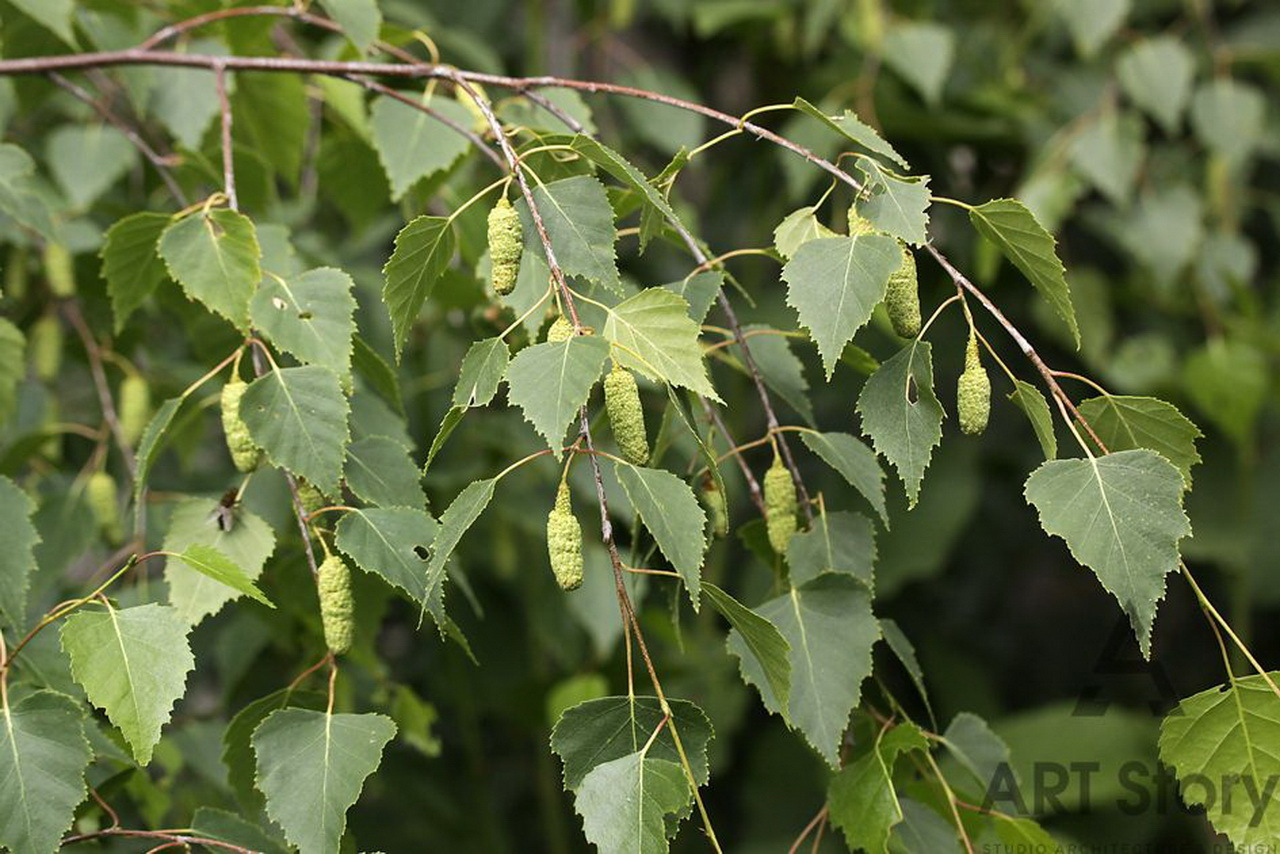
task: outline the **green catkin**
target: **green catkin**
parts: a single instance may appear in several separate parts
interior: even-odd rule
[[[121,432],[125,440],[131,445],[136,443],[144,431],[151,417],[151,393],[145,378],[137,374],[130,374],[121,381],[119,396],[119,420]]]
[[[727,503],[724,493],[718,489],[713,478],[708,475],[703,478],[700,493],[703,504],[707,511],[712,535],[716,537],[722,537],[728,534],[728,520]]]
[[[47,281],[50,289],[54,296],[60,298],[70,298],[76,294],[76,284],[73,257],[64,245],[53,243],[46,243],[43,252],[43,264]]]
[[[40,451],[46,460],[55,464],[61,462],[62,456],[63,433],[59,432],[50,432],[47,437],[41,444]],[[48,430],[60,422],[61,412],[57,398],[49,395],[45,409],[45,413],[42,423],[42,430]]]
[[[38,379],[47,382],[55,378],[60,370],[64,339],[63,328],[54,314],[45,314],[33,323],[29,332],[29,349],[33,371]]]
[[[20,300],[27,295],[28,277],[27,252],[26,247],[12,246],[10,250],[4,269],[4,295],[11,299]]]
[[[349,567],[339,555],[330,554],[323,561],[318,569],[317,582],[323,630],[326,644],[333,655],[343,655],[350,650],[354,637],[354,605]]]
[[[905,242],[899,241],[902,254],[902,261],[899,267],[889,278],[885,300],[885,305],[888,316],[897,335],[904,338],[913,338],[919,334],[921,326],[921,314],[916,265],[913,253]]]
[[[625,459],[634,465],[643,465],[648,462],[650,451],[646,434],[642,407],[636,380],[630,371],[616,364],[604,381],[606,409],[614,437]]]
[[[249,472],[254,470],[260,465],[262,454],[261,450],[253,440],[239,410],[240,403],[247,386],[237,375],[223,386],[220,402],[222,423],[227,446],[235,466],[240,472]]]
[[[572,511],[568,484],[562,481],[557,492],[556,502],[547,519],[547,541],[550,564],[557,583],[564,591],[572,591],[581,585],[583,577],[582,536],[581,528]]]
[[[763,488],[766,511],[766,522],[768,538],[771,546],[779,554],[785,554],[788,543],[796,531],[797,492],[790,472],[783,464],[780,457],[775,455],[773,463],[765,474]]]
[[[965,367],[958,380],[957,389],[957,408],[960,426],[963,432],[970,435],[977,435],[984,431],[989,418],[991,389],[989,378],[981,362],[976,335],[971,332],[966,351]]]
[[[572,323],[565,316],[559,315],[548,329],[546,336],[547,343],[559,343],[567,340],[574,336],[574,331]]]
[[[311,514],[326,506],[327,502],[322,492],[312,484],[299,476],[296,480],[297,495],[303,509],[306,513]]]
[[[849,235],[852,237],[875,233],[877,230],[873,224],[859,213],[857,211],[855,206],[850,206],[848,214],[848,227]]]
[[[491,283],[496,294],[505,295],[512,291],[517,279],[522,251],[522,232],[519,214],[504,195],[488,214],[488,241],[491,263]]]
[[[86,498],[98,530],[109,543],[113,545],[123,542],[123,531],[117,499],[116,483],[110,474],[104,471],[98,471],[89,476],[86,485]]]

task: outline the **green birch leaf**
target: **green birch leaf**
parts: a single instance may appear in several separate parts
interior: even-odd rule
[[[163,442],[167,437],[167,431],[183,401],[184,397],[176,397],[165,401],[156,411],[144,429],[139,441],[136,453],[137,467],[137,474],[134,480],[134,504],[140,503],[153,465]]]
[[[384,95],[375,99],[371,107],[370,122],[373,144],[390,182],[392,202],[400,200],[419,179],[448,168],[467,151],[470,144],[467,138],[432,115]],[[471,113],[456,100],[437,95],[423,103],[445,118],[466,129],[472,125]]]
[[[26,151],[14,144],[0,144],[0,210],[22,225],[36,231],[48,241],[56,242],[55,227],[46,203],[38,190],[34,179],[36,170],[35,163]]]
[[[159,239],[158,250],[170,274],[183,288],[186,294],[243,329],[248,327],[250,300],[262,276],[260,265],[261,253],[252,221],[238,212],[227,209],[215,209],[192,214],[168,226]]]
[[[464,358],[459,371],[459,378],[454,390],[452,401],[454,407],[468,408],[488,405],[497,392],[510,360],[510,354],[507,343],[500,336],[474,342]]]
[[[975,792],[988,792],[999,774],[1010,769],[1011,752],[1004,740],[994,733],[983,719],[969,712],[959,712],[951,721],[943,734],[943,742],[950,753],[971,775]]]
[[[0,845],[9,851],[33,854],[51,854],[61,848],[62,837],[72,826],[75,810],[87,795],[84,774],[94,754],[85,736],[82,705],[65,695],[49,691],[38,691],[27,696],[18,703],[0,709]]]
[[[1270,369],[1263,353],[1249,342],[1240,338],[1214,337],[1188,355],[1183,366],[1183,385],[1192,402],[1206,418],[1241,446],[1248,444],[1268,395]]]
[[[283,829],[287,840],[304,854],[324,854],[337,851],[345,827],[347,810],[356,803],[366,780],[379,766],[384,748],[397,731],[391,719],[381,714],[335,714],[287,707],[271,713],[253,733],[252,744],[257,760],[256,786],[265,795],[267,815]]]
[[[423,304],[431,294],[450,263],[456,248],[455,238],[448,218],[423,215],[409,222],[395,237],[395,249],[383,269],[385,281],[382,296],[390,314],[397,362],[409,332]]]
[[[444,610],[444,585],[446,564],[464,534],[475,522],[491,501],[497,484],[496,477],[472,482],[456,497],[451,505],[441,514],[436,535],[432,544],[430,560],[427,566],[424,600],[426,609],[430,612],[443,632],[450,624]]]
[[[934,714],[924,680],[924,674],[915,651],[915,647],[894,620],[882,617],[880,624],[882,635],[888,647],[907,672],[925,705],[931,721],[934,721]]]
[[[1192,532],[1182,507],[1183,477],[1177,468],[1155,452],[1143,449],[1123,451],[1092,459],[1053,460],[1043,464],[1027,479],[1025,493],[1028,501],[1037,508],[1045,531],[1065,540],[1073,556],[1095,574],[1128,615],[1144,657],[1150,656],[1150,637],[1158,601],[1164,594],[1164,576],[1177,568],[1179,560],[1178,540]]]
[[[438,530],[437,522],[421,509],[405,507],[355,509],[343,515],[336,527],[336,547],[350,557],[353,563],[363,571],[378,575],[405,593],[413,601],[421,605],[426,602],[427,565],[422,556],[430,548]]]
[[[719,587],[709,582],[703,582],[702,589],[711,605],[729,622],[732,630],[726,641],[727,649],[742,661],[742,671],[762,674],[785,719],[790,690],[791,666],[789,658],[790,646],[775,626],[759,614],[743,605]]]
[[[610,309],[603,330],[604,337],[617,345],[612,355],[619,363],[651,379],[686,388],[712,400],[721,401],[708,377],[699,340],[700,327],[689,315],[689,306],[685,299],[662,287],[653,287],[641,291]]]
[[[776,627],[790,646],[791,682],[789,699],[785,710],[790,723],[833,767],[837,764],[841,739],[853,707],[859,702],[861,683],[872,670],[871,650],[880,635],[879,625],[871,610],[871,597],[866,585],[852,576],[839,573],[826,573],[754,609]],[[742,664],[744,679],[759,689],[766,708],[778,714],[784,711],[779,699],[769,687],[766,678],[744,658]]]
[[[903,261],[897,241],[884,235],[869,234],[852,237],[820,238],[803,243],[783,268],[782,276],[788,286],[787,301],[797,312],[800,323],[808,329],[819,350],[829,381],[845,346],[870,318],[875,306],[883,300],[889,277]]]
[[[562,759],[564,789],[578,790],[590,772],[599,765],[631,754],[641,749],[664,718],[658,698],[650,696],[611,696],[585,701],[565,710],[559,718],[551,734],[551,749]],[[671,699],[669,705],[694,776],[701,786],[709,777],[707,749],[714,734],[710,720],[697,705],[686,700]],[[679,763],[679,753],[669,729],[664,727],[648,750],[648,757]]]
[[[137,163],[137,150],[125,135],[112,125],[100,123],[82,125],[70,124],[60,126],[48,135],[46,147],[46,159],[51,173],[63,195],[74,210],[86,210],[131,169]]]
[[[36,568],[34,549],[41,539],[31,519],[36,509],[36,503],[15,483],[7,477],[0,476],[0,541],[5,544],[0,556],[0,615],[13,629],[20,630],[26,627],[27,595],[31,574]]]
[[[1055,241],[1021,202],[1013,199],[997,199],[971,209],[970,220],[979,234],[996,245],[1000,250],[1028,279],[1066,323],[1078,349],[1080,342],[1079,329],[1064,268],[1056,253]]]
[[[382,22],[382,17],[376,0],[320,0],[320,4],[329,15],[341,26],[343,31],[362,54],[368,51],[371,43],[377,39]]]
[[[251,822],[234,812],[201,805],[193,813],[190,825],[191,834],[219,841],[264,854],[287,854],[288,849],[283,839],[274,833],[269,835],[263,827]],[[216,851],[219,846],[207,847]]]
[[[1183,699],[1176,710],[1162,720],[1159,742],[1160,759],[1175,769],[1188,805],[1201,804],[1213,828],[1241,850],[1272,845],[1280,838],[1280,818],[1273,795],[1280,765],[1275,746],[1280,738],[1280,700],[1262,675],[1252,675]],[[1236,798],[1228,798],[1221,787],[1234,786]],[[1280,671],[1268,674],[1273,683],[1280,678]],[[1203,797],[1205,780],[1208,786],[1208,797]]]
[[[804,373],[804,364],[792,349],[790,336],[778,334],[768,326],[756,324],[743,327],[752,359],[767,387],[778,395],[809,424],[814,424],[813,409],[809,394],[810,388]],[[735,343],[728,348],[739,360],[743,360],[741,348]],[[746,374],[746,368],[742,365],[741,370]]]
[[[644,524],[657,542],[660,549],[685,582],[696,612],[700,604],[700,572],[707,543],[705,538],[706,516],[700,503],[687,483],[668,471],[620,464],[616,469],[616,475]]]
[[[658,214],[664,221],[683,225],[679,217],[666,198],[638,169],[620,154],[592,137],[579,134],[574,136],[570,143],[571,148],[638,193],[643,199],[646,205]]]
[[[864,583],[868,589],[874,589],[874,564],[876,555],[874,526],[869,519],[861,514],[848,511],[836,511],[823,514],[815,519],[810,530],[796,533],[788,544],[786,555],[793,586],[800,586],[824,573],[832,572],[850,575]]]
[[[241,568],[216,549],[206,545],[196,544],[190,546],[175,557],[185,565],[219,584],[275,609],[274,604],[266,597]]]
[[[884,37],[883,62],[920,94],[928,105],[936,107],[955,57],[955,38],[952,28],[929,21],[905,21],[890,28]]]
[[[993,816],[993,825],[1000,841],[1014,850],[1032,850],[1046,854],[1063,854],[1064,848],[1051,835],[1032,819],[1015,817],[996,812]]]
[[[107,231],[99,254],[102,261],[102,273],[112,305],[117,333],[122,329],[127,319],[155,290],[168,274],[158,251],[159,238],[172,220],[168,215],[148,212],[139,212],[119,220]]]
[[[346,273],[333,268],[318,268],[284,279],[267,275],[251,300],[250,313],[253,325],[278,347],[296,357],[299,361],[328,368],[349,384],[351,373],[352,341],[356,328],[354,317],[356,303],[353,293],[354,283]]]
[[[959,854],[962,850],[954,825],[934,810],[917,801],[904,797],[899,797],[899,806],[902,812],[902,821],[894,826],[889,841],[889,851],[893,854]],[[1057,854],[1056,850],[1048,849],[1045,854]]]
[[[1114,35],[1130,12],[1130,0],[1054,0],[1054,7],[1067,26],[1078,53],[1085,58],[1092,57],[1104,43]]]
[[[345,475],[347,487],[360,499],[375,505],[413,507],[425,507],[426,497],[420,484],[421,471],[408,454],[408,450],[395,440],[384,436],[368,436],[352,443],[348,448]]]
[[[1135,114],[1119,113],[1113,109],[1103,111],[1099,117],[1079,131],[1068,148],[1073,170],[1118,207],[1124,207],[1129,203],[1145,152],[1143,123]]]
[[[662,286],[685,299],[689,306],[688,311],[690,318],[700,325],[706,318],[720,291],[724,278],[723,271],[708,270],[692,274],[684,279],[667,283]]]
[[[834,432],[828,433],[805,432],[800,434],[802,442],[814,453],[835,470],[869,502],[888,529],[889,520],[885,504],[884,489],[884,472],[874,452],[863,442],[850,434]]]
[[[1036,387],[1021,380],[1015,380],[1015,389],[1007,397],[1026,414],[1047,460],[1054,459],[1057,455],[1057,439],[1054,430],[1052,413],[1044,396]]]
[[[575,336],[563,342],[538,344],[525,348],[511,362],[507,371],[508,399],[523,410],[524,416],[543,437],[559,458],[566,431],[588,398],[600,375],[610,351],[610,342],[596,336]]]
[[[1156,398],[1136,396],[1108,396],[1088,399],[1077,405],[1080,413],[1111,452],[1145,448],[1157,452],[1179,469],[1189,490],[1192,484],[1191,468],[1201,461],[1195,441],[1204,434],[1173,405]]]
[[[259,156],[256,160],[260,169],[265,166],[275,170],[294,190],[298,187],[303,159],[306,155],[309,133],[312,125],[306,79],[302,74],[284,74],[266,71],[262,72],[237,71],[234,76],[236,86],[233,95],[233,124],[236,140],[256,150]]]
[[[61,646],[70,658],[73,677],[84,688],[92,705],[102,708],[127,741],[138,764],[148,765],[162,728],[169,719],[174,704],[184,693],[187,674],[195,667],[187,636],[192,628],[174,608],[153,603],[124,609],[88,606],[68,615],[61,629]]]
[[[1197,136],[1209,150],[1234,163],[1241,162],[1254,152],[1264,135],[1267,99],[1257,88],[1247,83],[1223,77],[1201,83],[1192,98],[1190,114],[1191,124]]]
[[[920,485],[934,448],[941,440],[941,426],[944,412],[933,391],[930,342],[917,340],[910,343],[888,360],[868,379],[859,396],[856,409],[862,419],[863,432],[872,439],[876,449],[897,469],[906,489],[909,508],[918,500]]]
[[[211,69],[194,67],[170,67],[165,70],[164,85],[154,87],[147,110],[182,146],[193,151],[198,151],[207,129],[220,112],[214,74]],[[210,55],[226,55],[228,51],[226,44],[218,38],[198,38],[182,39],[171,47],[177,52]],[[229,90],[234,91],[235,75],[228,77]]]
[[[259,445],[272,463],[306,479],[326,494],[338,493],[349,432],[347,427],[349,404],[335,373],[319,366],[303,366],[273,370],[248,385],[240,404],[240,413],[255,443]]]
[[[804,206],[786,216],[773,232],[774,245],[778,253],[785,259],[790,259],[802,245],[812,240],[823,238],[832,238],[840,236],[817,219],[815,206]]]
[[[930,201],[929,177],[902,178],[893,174],[874,161],[866,161],[859,166],[873,195],[858,204],[858,212],[878,229],[910,244],[921,246],[927,241],[928,209]]]
[[[918,727],[908,722],[877,734],[875,743],[867,753],[842,769],[830,781],[827,801],[832,824],[841,830],[850,848],[880,854],[886,853],[891,830],[904,818],[893,782],[893,766],[900,754],[916,751],[928,751],[929,744]]]
[[[292,706],[315,710],[324,710],[327,702],[326,693],[296,688],[282,688],[243,707],[228,723],[223,735],[221,758],[227,769],[227,781],[246,814],[258,814],[263,808],[263,797],[255,787],[256,762],[251,743],[253,733],[266,717],[276,710]]]
[[[396,372],[389,362],[360,335],[356,334],[353,339],[354,345],[352,363],[355,370],[367,381],[371,388],[387,401],[399,414],[404,415],[404,405],[399,382]]]
[[[1156,36],[1135,41],[1117,60],[1116,69],[1121,85],[1130,101],[1160,123],[1168,135],[1176,132],[1189,97],[1195,70],[1195,61],[1189,50],[1175,36]]]
[[[202,498],[188,498],[175,505],[163,545],[165,551],[181,554],[196,546],[208,547],[229,559],[248,582],[256,581],[275,546],[274,532],[264,520],[238,505],[230,513],[230,529],[224,529],[218,501]],[[227,602],[236,598],[235,593],[217,579],[201,572],[187,561],[167,558],[164,571],[169,590],[169,601],[183,619],[193,626],[220,610]],[[237,588],[241,594],[249,591]]]
[[[74,49],[79,47],[73,31],[73,17],[75,13],[74,0],[12,0],[12,4]]]
[[[797,97],[793,104],[794,108],[821,122],[829,128],[868,151],[886,158],[905,169],[910,168],[907,162],[872,128],[864,123],[851,111],[847,110],[840,116],[829,116],[807,100]]]
[[[668,850],[668,818],[681,816],[690,802],[691,794],[681,766],[669,760],[649,758],[641,751],[597,766],[586,777],[576,793],[575,809],[583,819],[584,836],[603,854],[621,854],[626,851],[638,854],[665,854]]]
[[[603,185],[595,177],[579,175],[537,186],[532,191],[534,202],[540,213],[557,261],[564,273],[570,276],[579,276],[621,295],[622,289],[615,259],[616,229],[614,223],[614,213]],[[525,253],[545,261],[545,251],[525,201],[522,197],[515,205],[520,214],[525,244]]]
[[[425,477],[436,456],[452,433],[461,422],[467,411],[464,407],[453,406],[447,411],[440,424],[430,446],[422,468],[422,473]]]

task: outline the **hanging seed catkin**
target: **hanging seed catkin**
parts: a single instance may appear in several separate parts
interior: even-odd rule
[[[850,206],[848,214],[848,225],[849,235],[852,237],[875,233],[877,230],[874,225],[857,211],[855,206]]]
[[[99,532],[112,545],[120,543],[123,539],[123,529],[117,499],[116,483],[110,474],[104,471],[97,471],[88,478],[85,489],[86,499]]]
[[[130,374],[121,381],[119,403],[119,420],[121,431],[126,441],[131,445],[136,443],[144,431],[151,417],[151,393],[145,378],[137,374]]]
[[[703,504],[707,511],[712,535],[716,537],[724,537],[728,531],[728,522],[727,503],[724,493],[717,488],[714,478],[707,474],[702,480],[700,494]]]
[[[788,543],[796,531],[796,512],[798,507],[796,488],[790,472],[783,464],[780,457],[775,455],[773,463],[765,475],[763,487],[766,510],[766,524],[768,537],[771,547],[779,554],[785,554]]]
[[[960,425],[963,432],[970,435],[981,434],[985,428],[989,417],[991,388],[989,378],[981,362],[976,335],[971,332],[966,351],[965,367],[958,380],[957,391],[957,407]]]
[[[899,267],[889,278],[885,300],[886,311],[896,334],[904,338],[913,338],[919,333],[921,326],[921,314],[916,263],[912,252],[905,242],[899,240],[902,256],[902,261]]]
[[[317,582],[323,630],[326,643],[330,651],[336,655],[343,655],[351,649],[354,636],[354,606],[349,568],[343,559],[335,554],[330,554],[323,561],[318,569]]]
[[[568,483],[561,482],[557,493],[556,502],[547,519],[547,539],[550,564],[557,583],[564,591],[572,591],[581,585],[583,577],[582,536],[580,525],[572,512]]]
[[[46,314],[33,323],[29,333],[29,349],[33,371],[38,379],[47,382],[56,377],[60,369],[64,340],[63,328],[54,314]]]
[[[311,483],[298,476],[296,480],[297,495],[304,511],[309,514],[314,513],[325,506],[327,502],[322,492]]]
[[[53,295],[59,298],[70,298],[76,294],[76,282],[74,268],[74,259],[65,246],[57,243],[47,243],[44,248],[42,259],[47,283]]]
[[[559,315],[548,329],[546,337],[547,343],[559,343],[567,340],[573,337],[574,333],[574,329],[572,324],[565,316]]]
[[[494,291],[501,296],[512,292],[517,279],[522,251],[522,232],[519,214],[504,195],[488,214],[488,242],[492,267],[491,280]]]
[[[253,440],[239,410],[240,403],[247,386],[237,375],[223,386],[220,401],[222,422],[227,446],[235,466],[240,472],[249,472],[255,470],[261,462],[262,452]]]
[[[614,437],[625,459],[634,465],[644,465],[649,459],[650,451],[645,430],[643,411],[636,380],[630,371],[615,364],[604,382],[606,409]]]

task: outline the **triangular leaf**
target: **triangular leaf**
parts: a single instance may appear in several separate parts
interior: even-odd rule
[[[883,300],[889,277],[902,262],[901,250],[895,240],[884,235],[868,234],[851,237],[818,238],[804,243],[783,269],[782,276],[788,286],[787,301],[797,312],[801,324],[807,327],[820,352],[829,381],[845,346],[870,318],[875,306]]]
[[[0,476],[0,541],[5,544],[0,553],[0,614],[14,630],[26,627],[27,594],[31,572],[36,568],[34,549],[41,538],[31,520],[36,508],[35,502],[8,477]]]
[[[240,413],[255,443],[259,445],[272,463],[303,477],[326,494],[337,494],[349,435],[347,424],[349,403],[341,388],[336,373],[318,366],[304,366],[272,370],[249,385],[240,402]]]
[[[507,343],[499,336],[474,342],[464,358],[459,371],[459,377],[453,393],[452,406],[467,408],[487,405],[497,392],[510,360],[510,353]]]
[[[871,590],[874,584],[875,530],[870,520],[862,514],[848,511],[829,511],[815,518],[810,530],[798,533],[789,540],[786,553],[792,584],[798,586],[827,572],[848,574],[860,580]]]
[[[264,805],[262,795],[255,787],[256,762],[251,743],[253,733],[265,718],[278,709],[294,706],[315,710],[324,710],[327,700],[325,693],[294,688],[282,688],[248,704],[232,717],[223,734],[221,758],[227,769],[227,781],[246,814],[258,814]]]
[[[609,310],[603,333],[604,337],[619,346],[612,352],[617,362],[655,381],[664,381],[676,386],[684,387],[713,400],[720,400],[708,377],[699,341],[700,325],[690,318],[688,304],[684,298],[662,287],[646,288]]]
[[[426,602],[427,566],[423,556],[434,540],[438,527],[436,522],[422,510],[408,507],[359,508],[344,515],[336,527],[336,546],[361,569],[378,575],[407,594],[411,600],[421,605]]]
[[[759,614],[743,605],[723,590],[709,582],[703,582],[702,589],[711,605],[729,622],[732,632],[727,640],[727,649],[743,661],[743,672],[747,670],[749,658],[751,672],[763,674],[772,696],[776,699],[785,720],[791,680],[790,646],[775,626]]]
[[[927,241],[928,209],[931,200],[928,176],[906,179],[896,176],[874,161],[866,161],[860,168],[873,195],[858,204],[858,212],[880,230],[919,247]]]
[[[393,330],[393,339],[397,359],[420,310],[447,268],[455,252],[456,244],[450,222],[447,218],[423,215],[409,222],[395,237],[395,249],[383,269],[385,280],[382,296],[390,314]]]
[[[566,341],[533,345],[522,350],[511,362],[507,371],[510,401],[522,408],[525,417],[544,438],[558,457],[567,429],[585,403],[601,372],[610,350],[609,342],[597,336],[574,336]]]
[[[696,611],[700,600],[700,572],[707,543],[705,537],[706,515],[691,488],[684,480],[664,470],[625,465],[619,465],[616,470],[617,477],[644,524],[653,536],[662,552],[680,574],[687,586]]]
[[[803,432],[800,437],[804,444],[837,472],[867,500],[879,515],[887,528],[889,523],[884,496],[884,472],[874,452],[864,443],[850,434],[834,432],[830,433]]]
[[[915,505],[923,477],[934,447],[941,441],[941,424],[944,412],[934,393],[930,342],[917,340],[912,342],[880,366],[868,380],[859,396],[856,408],[862,419],[863,432],[871,438],[878,452],[895,466],[905,486],[909,506]]]
[[[62,836],[72,825],[75,809],[88,794],[83,776],[94,754],[84,734],[82,707],[68,696],[48,691],[40,691],[29,695],[15,705],[0,709],[0,845],[12,852],[52,853],[60,848]]]
[[[261,254],[253,223],[240,213],[227,209],[214,209],[192,214],[168,226],[160,237],[158,250],[172,276],[189,296],[243,329],[248,327],[250,300],[262,276],[260,266]]]
[[[929,745],[920,729],[912,723],[902,723],[878,735],[870,750],[833,777],[828,789],[828,803],[832,824],[842,831],[850,848],[856,850],[861,849],[871,852],[885,852],[891,830],[903,817],[892,778],[894,762],[901,753],[927,750]]]
[[[220,584],[273,608],[276,607],[237,565],[216,549],[206,545],[196,544],[190,546],[177,556],[185,565]]]
[[[253,734],[252,743],[257,759],[257,786],[265,796],[267,814],[284,830],[287,840],[304,852],[336,852],[345,827],[347,811],[358,799],[365,780],[378,768],[384,748],[397,732],[391,718],[378,714],[332,714],[288,707],[271,713]]]
[[[668,760],[647,758],[644,752],[636,753],[599,765],[588,774],[575,796],[575,809],[583,818],[584,835],[603,854],[621,854],[628,851],[637,854],[665,854],[668,850],[668,815],[682,815],[691,794],[681,766]]]
[[[1178,470],[1160,455],[1148,450],[1129,450],[1089,459],[1054,460],[1044,463],[1027,479],[1025,493],[1028,501],[1038,509],[1043,529],[1064,539],[1076,560],[1093,570],[1105,588],[1115,596],[1130,619],[1144,657],[1150,656],[1150,638],[1158,600],[1164,595],[1164,575],[1176,569],[1179,561],[1178,540],[1192,532],[1182,507],[1183,479]]]
[[[273,344],[304,362],[328,368],[348,382],[351,371],[352,341],[355,331],[354,315],[356,302],[352,294],[354,283],[346,273],[333,268],[317,268],[286,279],[267,276],[252,299],[250,310],[252,322]]]
[[[615,260],[615,244],[617,233],[614,223],[614,213],[603,185],[595,177],[579,175],[537,186],[533,190],[533,198],[541,216],[557,261],[564,273],[571,276],[580,276],[620,294],[621,284]],[[545,250],[525,202],[523,197],[515,203],[521,217],[526,252],[545,260]]]
[[[1057,313],[1066,323],[1077,346],[1081,341],[1074,308],[1062,263],[1056,254],[1055,241],[1021,202],[1011,199],[997,199],[971,209],[969,218],[980,235],[994,243],[1048,301]]]
[[[1173,405],[1156,398],[1136,396],[1103,396],[1082,401],[1078,406],[1080,413],[1111,452],[1143,448],[1156,451],[1178,468],[1190,489],[1192,481],[1190,469],[1201,460],[1195,445],[1197,439],[1204,434]]]
[[[209,547],[232,562],[245,581],[251,582],[258,578],[275,545],[274,532],[264,520],[238,505],[227,514],[220,512],[217,501],[201,498],[188,498],[176,505],[171,515],[163,549],[168,552],[182,553],[194,546]],[[168,559],[165,566],[165,579],[169,587],[169,600],[183,619],[193,625],[220,610],[226,602],[236,598],[235,592],[218,578],[208,575],[187,561]],[[241,594],[250,591],[236,587]],[[224,526],[229,518],[230,528]]]
[[[148,212],[139,212],[119,220],[106,232],[103,245],[99,253],[102,260],[102,272],[112,304],[116,332],[120,331],[131,313],[136,310],[166,277],[166,268],[158,252],[159,238],[172,220],[168,215]]]
[[[130,745],[134,757],[143,765],[148,763],[175,701],[183,695],[187,676],[194,664],[187,637],[191,627],[172,606],[148,604],[124,609],[87,607],[67,616],[61,630],[61,645],[70,658],[72,673],[95,706],[102,708]]]
[[[384,506],[421,507],[426,505],[426,497],[420,484],[421,472],[405,447],[395,440],[384,436],[367,436],[348,446],[345,473],[347,487],[363,501]]]
[[[469,149],[468,139],[432,115],[384,95],[375,99],[371,107],[370,123],[373,143],[391,186],[391,201],[398,201],[419,179],[449,167]],[[456,100],[436,95],[423,103],[433,110],[461,127],[471,127],[471,113]]]
[[[1043,394],[1034,386],[1021,380],[1015,380],[1015,390],[1009,394],[1009,399],[1026,414],[1047,460],[1057,457],[1057,438],[1054,430],[1052,414]]]
[[[867,150],[880,155],[896,163],[904,169],[909,169],[907,162],[872,128],[864,123],[851,111],[847,110],[840,116],[829,116],[814,105],[802,98],[797,97],[794,102],[794,108],[818,120],[847,139]]]

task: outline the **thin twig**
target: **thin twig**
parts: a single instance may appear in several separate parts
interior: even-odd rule
[[[238,211],[238,205],[233,157],[232,136],[232,111],[228,96],[225,77],[226,67],[220,64],[215,66],[215,83],[221,118],[221,141],[224,183],[224,192],[227,197],[229,207],[234,211]]]
[[[733,455],[747,483],[751,499],[763,517],[767,514],[760,484],[740,452],[735,451]],[[700,398],[705,412],[718,432],[719,431],[731,448],[737,449],[738,445],[721,416],[711,403],[704,398]]]

